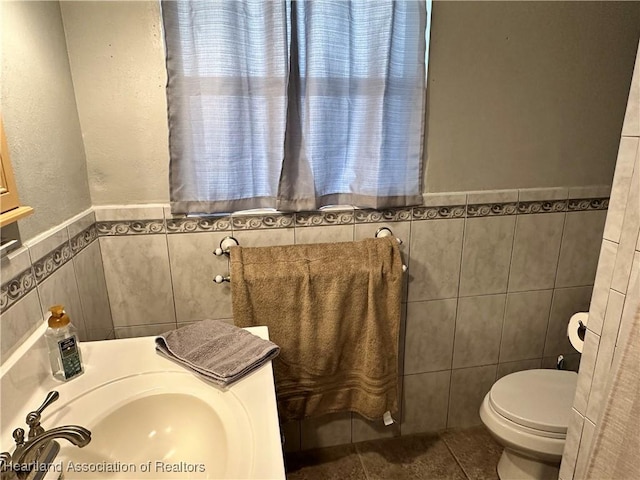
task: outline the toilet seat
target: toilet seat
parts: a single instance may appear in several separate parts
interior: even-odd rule
[[[487,396],[492,410],[506,420],[515,423],[529,433],[551,438],[565,438],[572,405],[575,393],[577,380],[577,373],[568,371],[544,369],[522,371],[508,375],[496,382]]]

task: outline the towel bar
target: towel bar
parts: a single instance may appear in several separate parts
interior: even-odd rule
[[[218,247],[213,253],[217,256],[226,255],[229,257],[229,248],[233,246],[239,246],[238,240],[231,236],[227,236],[221,240],[219,249]],[[387,227],[381,227],[376,232],[374,237],[379,238],[390,236],[393,236],[392,230]],[[214,277],[213,281],[217,284],[221,284],[225,282],[230,282],[230,275],[223,276],[219,274]],[[404,242],[400,238],[396,237],[395,238],[400,245]],[[402,267],[403,272],[406,272],[408,268],[404,263]]]

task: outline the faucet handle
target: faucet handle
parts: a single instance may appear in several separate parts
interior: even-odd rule
[[[25,432],[24,429],[20,428],[16,428],[13,432],[13,437],[15,441],[17,447],[23,446],[24,442],[24,436]]]
[[[59,393],[56,391],[50,391],[47,395],[42,405],[36,410],[29,413],[26,418],[26,424],[30,427],[29,434],[29,440],[40,434],[44,433],[44,429],[41,427],[40,423],[41,415],[45,408],[49,406],[54,402],[59,399]]]

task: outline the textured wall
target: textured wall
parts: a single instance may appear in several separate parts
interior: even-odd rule
[[[36,210],[32,216],[18,223],[24,241],[56,225],[91,206],[87,177],[85,157],[69,65],[60,10],[57,2],[0,2],[2,22],[2,78],[1,95],[3,119],[21,201]]]
[[[619,137],[640,29],[640,2],[486,2],[435,2],[433,10],[428,91],[427,192],[489,189],[611,184]]]
[[[128,2],[62,2],[61,6],[80,119],[85,145],[92,201],[94,205],[109,203],[148,203],[168,200],[168,134],[165,91],[166,80],[163,43],[160,27],[159,2]]]
[[[426,190],[433,192],[512,188],[611,184],[616,150],[640,27],[640,4],[634,2],[438,2],[434,3],[429,73]],[[161,202],[168,201],[168,165],[164,59],[157,2],[63,2],[62,9],[86,150],[92,199],[95,205]]]

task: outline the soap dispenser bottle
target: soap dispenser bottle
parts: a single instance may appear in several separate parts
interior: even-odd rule
[[[50,314],[48,321],[48,328],[45,333],[45,338],[48,346],[50,362],[53,376],[57,379],[63,381],[67,381],[83,373],[84,371],[80,350],[77,337],[77,331],[71,322],[62,305],[55,305],[49,308]]]

